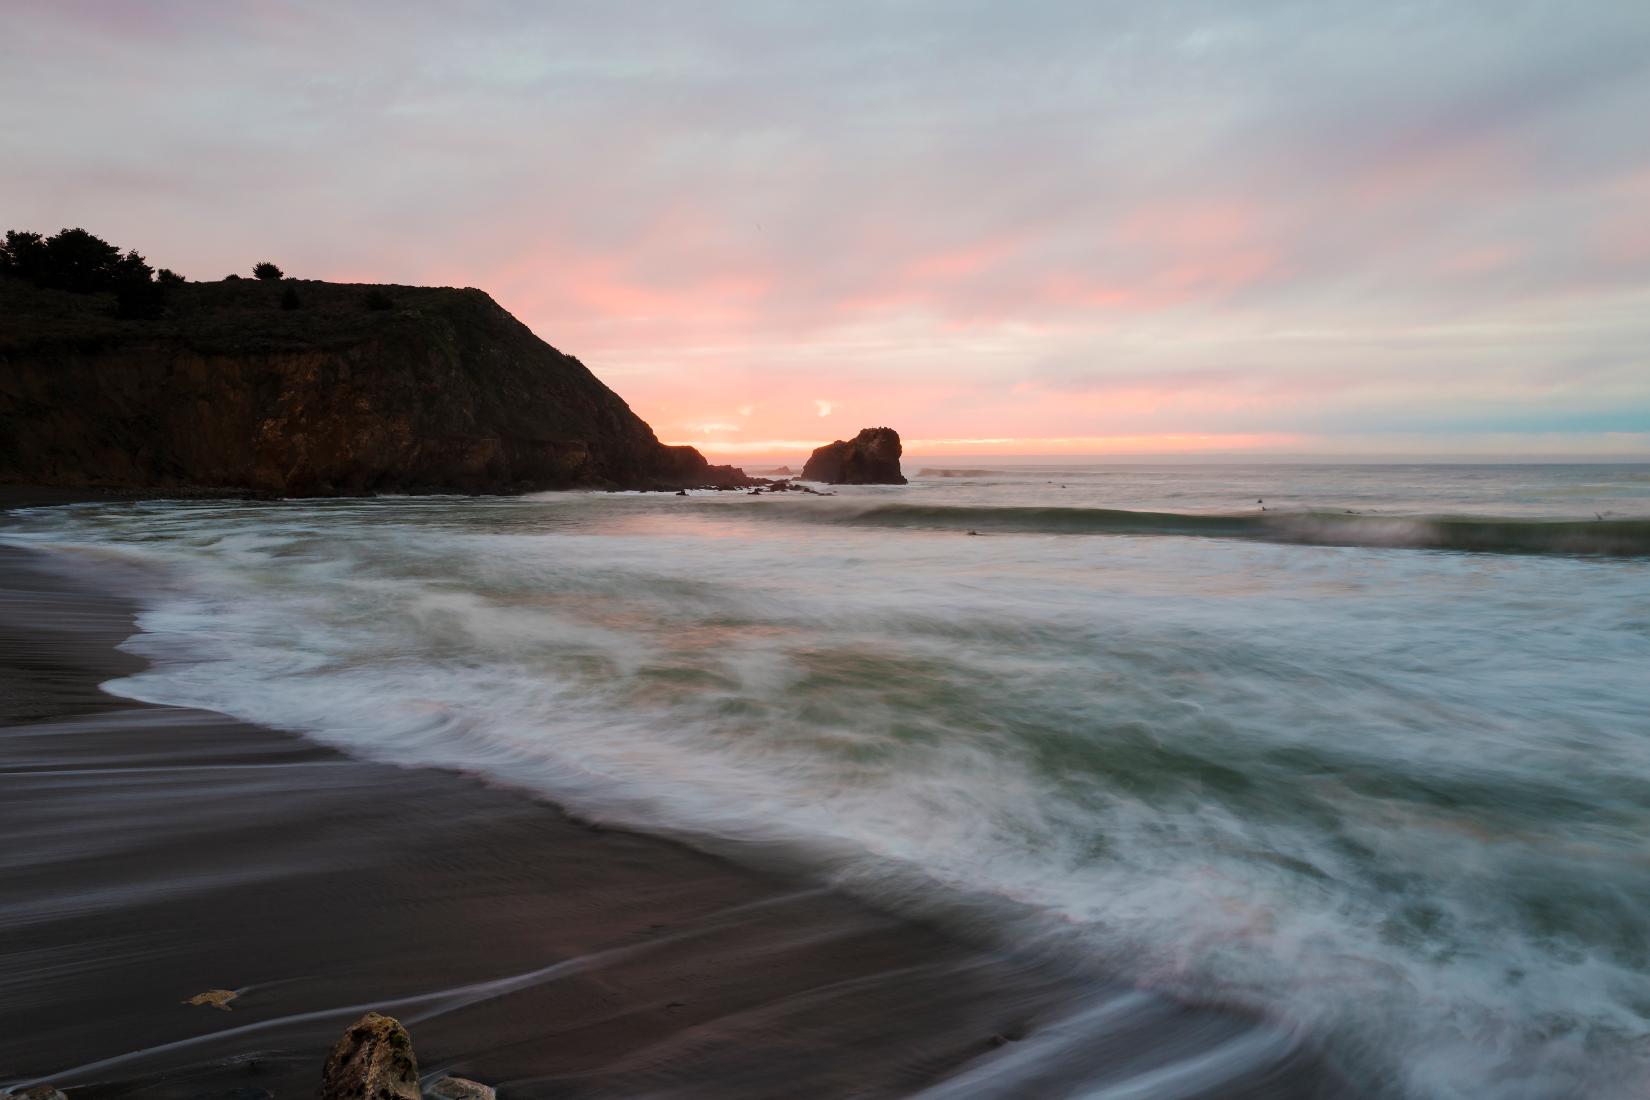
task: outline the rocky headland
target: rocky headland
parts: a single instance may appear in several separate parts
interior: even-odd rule
[[[888,427],[863,428],[851,441],[838,440],[815,449],[805,465],[802,477],[806,480],[838,484],[907,484],[900,468],[902,446],[898,432]]]
[[[224,492],[282,496],[354,495],[384,492],[501,493],[579,487],[646,489],[741,486],[756,483],[732,466],[711,466],[694,448],[668,446],[581,362],[544,342],[480,290],[269,279],[146,284],[158,304],[136,312],[114,293],[75,293],[0,274],[0,484],[180,492]]]

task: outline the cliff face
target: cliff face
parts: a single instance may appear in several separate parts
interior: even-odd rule
[[[906,484],[907,480],[901,472],[902,443],[897,432],[888,427],[864,428],[850,441],[838,440],[815,449],[806,464],[802,475],[803,479],[838,484]]]
[[[168,289],[166,315],[158,320],[119,320],[106,296],[66,294],[0,277],[0,483],[116,488],[248,490],[290,496],[423,491],[504,492],[584,486],[642,488],[744,483],[742,472],[709,465],[693,448],[668,446],[581,362],[550,347],[480,291],[295,281],[194,283]],[[281,298],[290,290],[298,306],[282,309]]]

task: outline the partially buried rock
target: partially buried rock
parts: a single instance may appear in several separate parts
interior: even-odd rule
[[[816,449],[805,465],[802,477],[807,480],[838,484],[906,484],[907,480],[900,471],[902,447],[898,433],[889,427],[862,429],[852,441],[839,440]]]
[[[496,1092],[493,1088],[468,1079],[448,1076],[439,1079],[431,1085],[425,1096],[439,1100],[496,1100]]]
[[[193,1006],[204,1006],[211,1007],[224,1011],[231,1011],[229,1003],[238,997],[238,991],[222,989],[212,989],[196,995],[181,1003]]]
[[[408,1032],[396,1019],[370,1011],[349,1027],[328,1056],[323,1072],[320,1100],[420,1100],[417,1064]]]
[[[65,1094],[51,1085],[43,1083],[6,1094],[12,1100],[67,1100]]]

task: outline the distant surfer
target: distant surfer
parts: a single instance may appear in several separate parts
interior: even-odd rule
[[[1256,503],[1260,506],[1260,510],[1264,512],[1268,510],[1267,509],[1264,504],[1264,499],[1258,499]]]

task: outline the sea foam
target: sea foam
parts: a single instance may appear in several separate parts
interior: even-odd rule
[[[878,901],[1025,950],[1192,999],[1245,1005],[1316,1037],[1351,1075],[1406,1097],[1637,1096],[1646,1068],[1650,886],[1641,849],[1650,814],[1650,562],[1427,552],[1154,534],[1115,539],[1070,538],[1040,527],[971,540],[944,526],[843,523],[837,513],[907,506],[873,491],[825,501],[813,516],[785,501],[584,495],[512,500],[118,505],[39,512],[12,538],[127,557],[166,571],[129,646],[155,664],[110,688],[135,698],[216,709],[391,761],[458,768],[547,794],[587,817],[665,832],[742,859],[780,861]],[[1177,1095],[1174,1082],[1143,1082],[1141,1095]]]

